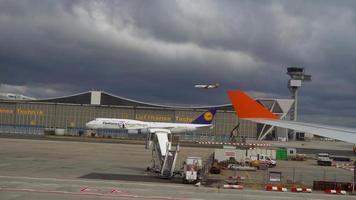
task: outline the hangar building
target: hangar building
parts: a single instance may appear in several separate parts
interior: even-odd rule
[[[231,104],[204,106],[197,106],[193,107],[189,106],[173,106],[163,105],[132,100],[101,91],[89,91],[72,95],[54,98],[33,100],[0,100],[0,132],[6,133],[17,132],[23,133],[27,131],[36,130],[40,132],[46,129],[64,129],[69,134],[75,135],[81,130],[85,129],[85,124],[95,118],[103,117],[108,118],[123,118],[140,120],[144,121],[173,122],[189,123],[203,112],[210,108],[217,108],[217,113],[213,122],[214,128],[195,133],[201,139],[224,139],[228,138],[233,128],[239,123]],[[278,129],[268,127],[264,127],[255,123],[241,120],[238,132],[238,137],[242,137],[252,139],[260,138],[271,131],[275,137],[279,137]],[[293,101],[289,99],[256,99],[263,105],[275,113],[286,118]],[[280,131],[284,136],[286,131]]]

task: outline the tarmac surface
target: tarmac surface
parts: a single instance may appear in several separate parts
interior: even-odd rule
[[[150,165],[151,152],[142,145],[63,141],[16,139],[0,138],[0,199],[12,200],[23,199],[151,199],[173,200],[177,199],[335,199],[336,196],[318,192],[310,194],[269,192],[260,190],[249,189],[239,190],[227,190],[210,187],[196,187],[192,185],[185,185],[176,180],[172,181],[155,177],[145,171],[146,167]],[[285,171],[286,175],[292,172],[292,168],[302,171],[302,180],[308,182],[308,178],[317,172],[322,178],[331,179],[335,178],[339,181],[349,181],[354,173],[342,169],[332,168],[327,168],[327,174],[311,160],[307,162],[280,162],[275,170]],[[202,156],[206,158],[213,152],[213,148],[182,147],[180,154],[179,164],[188,156]],[[337,196],[338,199],[356,199],[356,197],[348,195],[346,196]],[[248,175],[262,178],[263,172],[258,172]],[[296,175],[296,179],[301,179],[300,175]]]
[[[145,199],[168,200],[180,200],[189,199],[193,200],[204,199],[212,200],[219,199],[223,199],[230,200],[235,199],[239,200],[268,199],[282,200],[287,199],[307,199],[311,200],[328,199],[356,199],[355,196],[338,196],[319,193],[306,194],[298,193],[283,193],[252,190],[227,190],[214,188],[194,187],[190,185],[176,184],[148,183],[117,181],[84,180],[76,179],[43,178],[4,176],[0,176],[1,185],[0,192],[0,197],[5,200],[22,199],[32,200],[41,199],[71,199],[75,200],[80,199]]]

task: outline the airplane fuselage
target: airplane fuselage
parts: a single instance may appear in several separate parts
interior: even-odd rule
[[[136,120],[126,119],[104,118],[98,118],[96,119],[91,121],[86,124],[87,127],[91,129],[121,129],[130,130],[153,129],[166,129],[170,130],[171,133],[180,133],[196,131],[197,129],[209,127],[213,126],[210,124],[202,124],[180,123],[176,123],[154,122],[147,122]]]

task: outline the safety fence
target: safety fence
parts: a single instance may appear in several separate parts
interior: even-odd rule
[[[175,135],[179,135],[180,140],[183,141],[194,141],[198,142],[198,141],[202,142],[206,141],[223,142],[227,142],[231,139],[230,138],[228,134],[215,135],[203,133],[180,133],[182,134],[177,134]]]
[[[264,170],[250,171],[246,171],[230,170],[231,177],[235,177],[239,180],[239,184],[253,188],[262,188],[266,185],[271,185],[284,187],[289,188],[295,187],[298,188],[311,188],[314,190],[319,190],[332,189],[336,190],[340,189],[348,191],[352,190],[350,186],[353,180],[353,173],[345,172],[346,173],[341,173],[334,170],[329,170],[330,167],[326,167],[322,170],[311,170],[312,167],[308,169],[299,168],[295,167],[286,167],[280,168],[271,168]],[[289,162],[303,162],[301,161],[283,161],[284,163]],[[228,174],[225,170],[224,174]]]
[[[29,125],[25,126],[21,126],[5,125],[0,125],[0,133],[3,134],[10,134],[27,135],[43,135],[44,133],[45,128],[41,126],[33,126]]]

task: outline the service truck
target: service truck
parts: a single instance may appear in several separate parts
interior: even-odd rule
[[[201,178],[202,160],[202,158],[200,157],[188,157],[186,160],[185,164],[184,162],[184,171],[183,182],[186,183],[194,183],[198,182]]]
[[[323,166],[331,166],[332,164],[332,160],[329,155],[328,153],[320,153],[318,154],[317,155],[317,164]]]
[[[269,167],[273,167],[276,166],[277,162],[274,160],[270,158],[270,156],[263,154],[257,154],[256,156],[252,156],[250,157],[250,161],[259,161],[259,164],[265,165]]]

